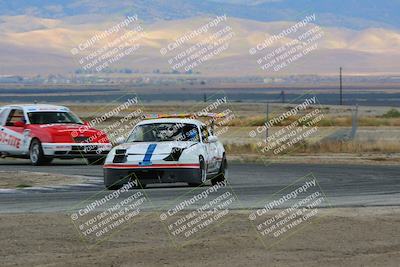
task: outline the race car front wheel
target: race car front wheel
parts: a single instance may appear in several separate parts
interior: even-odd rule
[[[104,183],[105,187],[109,190],[117,190],[119,189],[123,186],[126,181],[121,181],[122,179],[120,175],[116,175],[113,170],[110,170],[104,169]]]
[[[36,166],[50,163],[52,160],[52,158],[45,157],[40,141],[36,139],[34,139],[31,143],[30,147],[29,152],[31,163],[32,165]]]
[[[198,177],[199,182],[193,183],[189,183],[189,186],[196,187],[202,185],[206,180],[207,179],[206,166],[204,159],[201,155],[199,158],[199,165],[200,165]]]
[[[227,178],[227,171],[228,173],[227,166],[227,161],[225,156],[224,154],[222,161],[219,172],[217,176],[211,179],[211,181],[212,185],[216,185],[218,183],[224,182]]]

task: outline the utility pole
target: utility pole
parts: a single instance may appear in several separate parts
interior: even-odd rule
[[[342,67],[340,67],[340,105],[343,105],[343,91],[342,76]]]

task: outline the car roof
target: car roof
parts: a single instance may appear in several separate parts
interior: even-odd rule
[[[50,111],[54,111],[69,112],[70,110],[69,108],[62,106],[46,104],[12,104],[14,105],[10,105],[2,107],[3,108],[7,108],[5,107],[12,108],[21,108],[26,112],[35,112]]]
[[[185,118],[160,118],[158,119],[148,119],[144,120],[137,124],[138,125],[150,124],[155,123],[180,123],[193,124],[197,126],[201,126],[205,125],[204,123],[198,120]]]

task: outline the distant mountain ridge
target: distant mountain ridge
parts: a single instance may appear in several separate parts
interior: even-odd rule
[[[363,29],[372,27],[391,28],[400,28],[400,1],[388,0],[325,0],[321,1],[309,0],[252,0],[248,1],[242,0],[171,0],[167,1],[159,0],[150,1],[144,0],[116,0],[112,1],[106,0],[17,0],[13,1],[0,1],[0,15],[29,15],[48,18],[61,18],[70,16],[102,14],[111,15],[138,14],[140,18],[147,21],[184,19],[199,16],[226,14],[231,17],[267,22],[273,21],[298,20],[311,13],[318,13],[320,25],[333,27],[343,27],[353,29]]]
[[[263,71],[256,63],[257,58],[250,55],[249,50],[265,40],[266,36],[278,33],[292,26],[293,22],[262,22],[233,18],[228,18],[227,23],[233,30],[235,34],[227,50],[194,69],[206,75],[224,75],[231,76],[247,74],[252,75],[331,74],[337,72],[338,65],[344,67],[348,73],[380,74],[397,73],[400,68],[400,32],[386,29],[369,28],[361,31],[332,27],[323,27],[325,35],[318,43],[318,50],[297,61],[293,64],[279,72]],[[104,15],[102,20],[91,19],[88,23],[81,22],[77,16],[60,19],[47,19],[24,16],[7,16],[0,25],[0,75],[19,74],[71,73],[81,67],[71,53],[71,49],[91,38],[95,34],[103,31],[123,19],[122,17],[114,19]],[[138,42],[141,46],[140,51],[113,64],[113,68],[127,68],[149,73],[157,69],[162,72],[171,71],[171,66],[168,65],[168,57],[163,57],[160,53],[160,49],[209,21],[208,17],[198,17],[181,20],[160,21],[143,23],[143,27],[146,33]],[[292,41],[293,35],[275,42],[273,47],[279,47]],[[208,33],[190,40],[187,45],[193,45],[207,37],[212,33]],[[115,39],[109,38],[101,39],[97,45],[100,47]]]
[[[124,58],[112,67],[117,68],[127,68],[149,73],[156,71],[167,71],[171,69],[166,58],[159,53],[161,49],[190,31],[199,27],[215,16],[227,14],[227,24],[236,32],[228,50],[200,66],[195,70],[207,75],[241,75],[245,73],[256,75],[329,74],[337,72],[338,65],[344,67],[348,73],[375,74],[400,73],[400,15],[397,14],[400,9],[400,0],[346,0],[187,0],[156,0],[152,1],[138,0],[20,0],[8,1],[2,0],[0,4],[0,71],[0,75],[21,74],[72,73],[80,67],[71,53],[71,49],[98,33],[115,25],[128,16],[137,15],[146,33],[145,37],[140,40],[141,49],[138,53]],[[249,54],[249,49],[253,48],[273,34],[277,34],[293,25],[295,21],[299,21],[313,14],[317,15],[314,24],[321,26],[326,34],[318,44],[318,50],[310,54],[281,71],[276,73],[266,72],[260,69],[255,58]],[[290,36],[279,44],[282,45],[292,40]],[[105,45],[109,40],[104,39],[99,45]],[[189,43],[193,45],[200,41],[194,39]]]

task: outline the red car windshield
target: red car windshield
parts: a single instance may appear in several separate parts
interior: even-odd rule
[[[28,113],[29,122],[32,124],[49,124],[68,123],[79,124],[83,124],[83,123],[77,116],[72,113],[68,112],[32,112]]]

